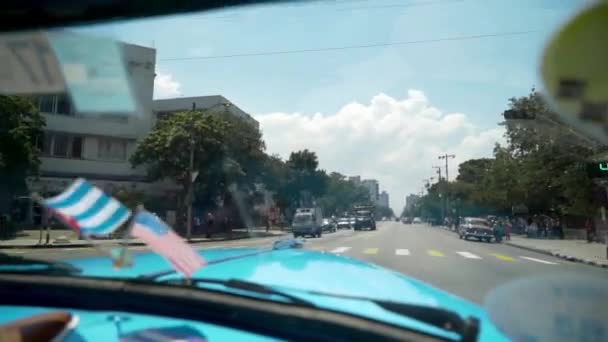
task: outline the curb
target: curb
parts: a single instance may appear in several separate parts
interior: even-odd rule
[[[100,245],[104,245],[104,243],[93,244],[89,243],[79,243],[75,244],[57,244],[41,245],[37,244],[31,245],[6,245],[0,246],[0,250],[7,249],[46,249],[69,248],[84,248],[96,246]],[[216,240],[191,240],[188,244],[205,243],[231,241],[249,239],[257,236],[243,236],[230,239]],[[143,246],[146,244],[143,242],[130,242],[123,244],[117,242],[115,243],[107,243],[107,245],[117,245],[119,244],[129,246]],[[260,236],[262,238],[276,237],[278,238],[287,234],[278,234],[280,235]]]
[[[580,258],[575,257],[561,253],[556,252],[552,252],[545,250],[532,247],[524,246],[503,241],[503,244],[514,247],[542,254],[547,255],[566,260],[574,262],[582,263],[602,268],[608,268],[608,264],[599,263],[593,260]]]

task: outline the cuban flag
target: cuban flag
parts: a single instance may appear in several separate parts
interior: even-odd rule
[[[156,216],[146,211],[142,210],[136,214],[133,220],[131,231],[131,235],[144,241],[155,252],[166,258],[178,272],[182,273],[185,277],[189,277],[206,264],[203,258],[188,244]]]
[[[121,226],[130,217],[131,212],[117,200],[107,195],[101,190],[83,179],[77,179],[62,193],[54,197],[43,200],[43,204],[51,210],[63,222],[84,235],[106,235],[111,233]]]

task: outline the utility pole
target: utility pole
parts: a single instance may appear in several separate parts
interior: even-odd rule
[[[186,236],[188,241],[192,240],[191,239],[192,225],[192,217],[193,195],[193,190],[194,156],[194,139],[192,130],[193,122],[191,122],[190,129],[190,144],[189,159],[188,176],[187,207],[187,227]],[[193,116],[196,109],[196,104],[194,101],[192,104],[192,114]],[[191,118],[192,121],[192,115]]]
[[[455,155],[451,155],[446,153],[445,155],[438,156],[438,159],[445,159],[445,181],[443,199],[443,220],[445,221],[446,217],[449,216],[448,212],[449,208],[448,201],[448,189],[449,175],[448,171],[449,165],[448,167],[448,162],[450,158],[455,158]]]
[[[455,155],[452,154],[452,155],[446,153],[445,155],[442,155],[437,158],[440,159],[445,159],[445,173],[446,177],[445,178],[447,183],[449,181],[448,164],[448,160],[451,158],[455,158]]]
[[[441,182],[441,167],[439,166],[433,166],[434,169],[437,169],[438,179],[438,183]]]

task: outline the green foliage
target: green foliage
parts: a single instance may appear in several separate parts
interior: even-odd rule
[[[323,212],[327,216],[335,215],[340,216],[345,212],[350,212],[354,204],[364,204],[370,202],[369,192],[363,187],[355,185],[354,183],[347,180],[346,176],[336,172],[332,172],[328,177],[327,185],[327,189],[324,195],[318,200],[318,204],[323,208]]]
[[[38,142],[43,140],[44,119],[33,104],[30,98],[19,96],[8,96],[0,95],[0,187],[11,195],[26,190],[25,177],[32,175],[37,175],[40,164]]]
[[[500,123],[506,127],[505,137],[508,143],[504,146],[497,145],[494,150],[494,157],[468,160],[459,165],[459,176],[446,188],[431,187],[417,208],[419,214],[426,214],[436,217],[441,217],[439,194],[447,192],[450,205],[461,216],[473,216],[485,214],[510,214],[512,206],[525,205],[531,213],[552,213],[590,215],[597,209],[594,193],[595,189],[593,182],[578,165],[587,162],[593,155],[606,151],[605,147],[599,146],[571,127],[560,121],[559,116],[551,111],[545,101],[537,91],[533,89],[529,95],[509,100],[509,109],[535,114],[536,120],[516,120]]]
[[[394,215],[393,211],[390,207],[380,206],[376,206],[375,208],[375,212],[374,214],[376,219],[379,219],[385,217],[390,219],[390,218],[394,217]]]

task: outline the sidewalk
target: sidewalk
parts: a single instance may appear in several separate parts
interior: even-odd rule
[[[0,240],[0,249],[31,248],[80,248],[91,247],[93,244],[98,245],[115,245],[126,242],[130,246],[144,245],[144,243],[138,239],[94,239],[92,244],[86,240],[79,240],[77,234],[72,231],[66,230],[51,230],[49,244],[45,244],[46,240],[46,231],[43,235],[43,244],[39,244],[39,231],[35,231],[35,235],[28,230],[15,239],[7,240]],[[273,229],[266,232],[266,228],[253,228],[248,231],[245,229],[236,229],[232,230],[232,237],[228,238],[225,233],[214,233],[210,239],[203,236],[193,236],[189,243],[199,243],[223,241],[252,238],[271,237],[280,237],[290,232]]]
[[[504,244],[520,248],[554,256],[572,261],[581,262],[596,266],[608,268],[608,262],[606,248],[606,244],[596,243],[589,243],[585,240],[562,240],[540,239],[532,239],[524,237],[512,235],[510,241],[503,240]]]

